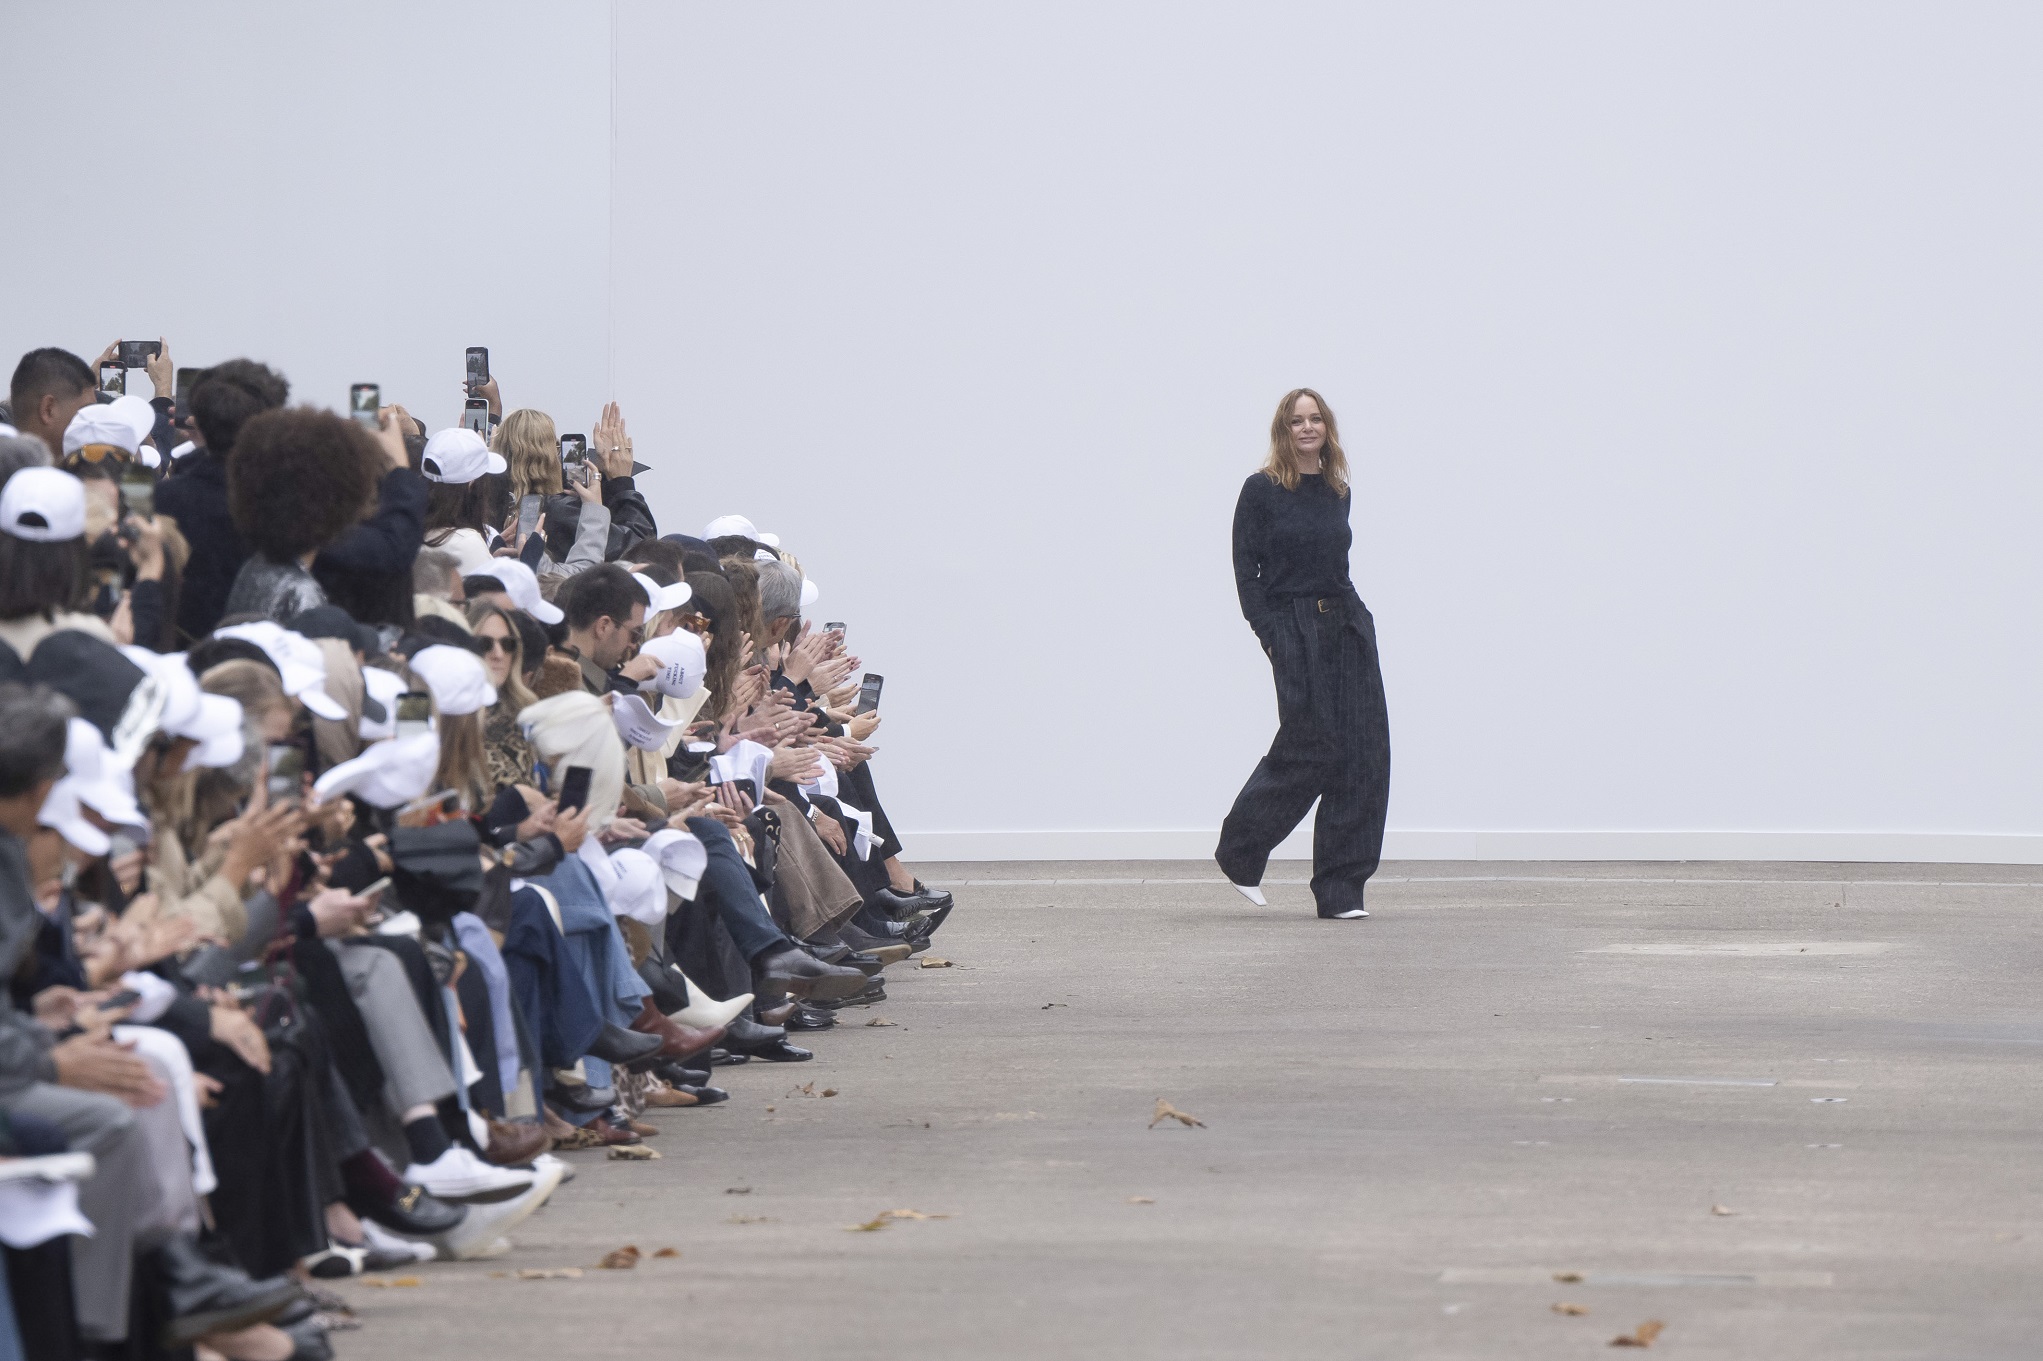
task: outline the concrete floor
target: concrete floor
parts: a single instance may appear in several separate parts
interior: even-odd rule
[[[573,1153],[580,1177],[518,1231],[507,1259],[425,1267],[419,1289],[347,1288],[367,1326],[335,1338],[344,1356],[893,1358],[1553,1358],[1609,1355],[1609,1340],[1651,1318],[1666,1323],[1655,1352],[1671,1357],[2027,1358],[2043,1355],[2043,944],[2043,870],[1976,866],[1410,864],[1385,867],[1366,923],[1317,922],[1296,865],[1273,867],[1269,909],[1254,909],[1197,863],[924,866],[961,900],[935,951],[956,968],[887,972],[892,999],[814,1038],[815,1062],[719,1070],[735,1099],[715,1109],[658,1113],[660,1162],[624,1163]],[[498,1272],[592,1263],[624,1243],[683,1254],[571,1280],[521,1281]],[[889,1208],[949,1217],[847,1233]],[[1159,1096],[1207,1123],[1147,1127]]]

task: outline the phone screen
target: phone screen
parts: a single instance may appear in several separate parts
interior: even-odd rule
[[[469,392],[473,393],[489,381],[488,347],[468,347],[466,351],[466,381]]]
[[[873,673],[866,673],[863,678],[854,712],[862,714],[877,709],[883,684],[883,676]]]
[[[521,498],[516,533],[517,542],[521,545],[530,537],[536,527],[543,503],[543,498],[537,494],[529,494]]]
[[[583,462],[586,457],[586,437],[582,434],[564,434],[559,437],[560,454],[564,466]]]
[[[378,428],[378,411],[380,407],[380,386],[373,383],[357,383],[350,388],[350,413],[354,420],[371,429]]]
[[[558,809],[564,812],[578,810],[585,806],[589,794],[592,769],[586,766],[569,766],[565,770],[557,803]]]
[[[119,349],[119,359],[122,366],[128,369],[145,367],[148,360],[158,355],[161,349],[160,342],[136,341],[121,341]]]
[[[272,803],[295,800],[301,796],[302,777],[305,769],[304,750],[295,744],[282,743],[271,745],[268,750],[267,790]]]
[[[431,694],[425,691],[407,691],[398,696],[396,714],[396,737],[400,739],[424,734],[433,731]]]
[[[842,639],[846,632],[846,624],[841,621],[825,623],[825,633],[835,633]]]
[[[110,362],[101,365],[99,369],[98,386],[100,391],[118,396],[125,394],[125,371],[118,362]]]
[[[126,513],[147,517],[153,516],[153,496],[156,480],[152,470],[131,461],[122,468],[119,490]]]
[[[479,398],[470,398],[465,404],[461,423],[465,427],[487,437],[489,427],[489,411],[487,399]]]
[[[189,400],[191,391],[205,370],[193,367],[178,368],[175,378],[174,399],[174,419],[179,422],[189,421],[191,417]]]

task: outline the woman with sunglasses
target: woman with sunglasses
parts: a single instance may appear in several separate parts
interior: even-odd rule
[[[477,640],[487,649],[481,656],[489,680],[497,694],[497,700],[483,715],[484,753],[490,780],[497,789],[517,785],[535,786],[535,753],[517,724],[517,714],[537,700],[525,683],[521,632],[508,612],[495,604],[481,601],[470,604],[466,616]]]

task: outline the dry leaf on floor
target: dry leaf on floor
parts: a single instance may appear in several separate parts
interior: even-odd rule
[[[1581,1272],[1564,1271],[1553,1273],[1552,1280],[1561,1283],[1580,1283],[1583,1279]]]
[[[1204,1122],[1193,1116],[1177,1109],[1164,1099],[1158,1098],[1153,1117],[1148,1127],[1153,1128],[1158,1124],[1168,1119],[1174,1119],[1183,1125],[1189,1127],[1205,1127]]]
[[[837,1089],[831,1088],[826,1088],[820,1094],[822,1097],[827,1098],[833,1097],[838,1094]]]
[[[422,1285],[422,1278],[416,1275],[393,1278],[387,1280],[379,1277],[364,1278],[361,1284],[376,1288],[400,1288],[417,1287]]]
[[[679,1258],[683,1254],[676,1248],[670,1246],[661,1248],[651,1255],[655,1258]]]
[[[815,1082],[811,1082],[792,1088],[786,1096],[815,1096]]]
[[[732,1187],[726,1188],[724,1193],[728,1195],[739,1195],[750,1194],[753,1188],[749,1186],[743,1186],[741,1187]]]
[[[875,1017],[866,1021],[865,1026],[869,1028],[878,1027],[893,1027],[897,1024],[883,1017]]]
[[[1562,1302],[1556,1302],[1550,1306],[1552,1311],[1558,1314],[1570,1316],[1585,1316],[1591,1312],[1588,1306],[1574,1303]]]
[[[517,1278],[523,1280],[574,1279],[582,1278],[583,1269],[578,1267],[565,1267],[563,1268],[533,1268],[519,1269],[516,1273]]]
[[[1152,1198],[1141,1196],[1133,1196],[1128,1198],[1127,1203],[1144,1205],[1157,1203]]]
[[[643,1145],[622,1145],[609,1148],[608,1157],[614,1160],[657,1160],[662,1156],[658,1151]]]
[[[947,1214],[928,1214],[912,1209],[896,1209],[883,1212],[882,1218],[901,1220],[932,1220],[947,1219],[951,1217]]]
[[[846,1231],[859,1232],[875,1232],[892,1222],[904,1220],[937,1220],[951,1218],[945,1214],[928,1214],[912,1209],[896,1209],[883,1211],[872,1220],[856,1225],[846,1227]]]
[[[627,1270],[635,1268],[642,1255],[639,1248],[634,1245],[626,1245],[607,1254],[596,1263],[599,1268],[610,1270]]]
[[[1649,1320],[1642,1323],[1630,1334],[1623,1334],[1613,1339],[1608,1345],[1614,1347],[1629,1347],[1650,1348],[1659,1334],[1664,1330],[1664,1324],[1657,1320]]]
[[[1714,1216],[1723,1217],[1728,1217],[1739,1213],[1721,1204],[1713,1204],[1710,1209],[1710,1213]]]
[[[847,1226],[846,1231],[861,1232],[875,1232],[886,1227],[890,1220],[883,1214],[871,1220],[854,1226]]]
[[[920,960],[919,967],[925,969],[947,968],[954,967],[953,962],[947,959],[926,956]]]

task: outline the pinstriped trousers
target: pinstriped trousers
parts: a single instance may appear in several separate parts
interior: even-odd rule
[[[1291,833],[1317,799],[1311,888],[1322,918],[1364,906],[1364,885],[1380,863],[1389,789],[1390,753],[1387,712],[1372,616],[1352,590],[1342,597],[1291,599],[1273,627],[1270,648],[1281,725],[1275,740],[1240,792],[1224,823],[1214,858],[1231,881],[1250,886],[1261,882],[1271,852]]]

